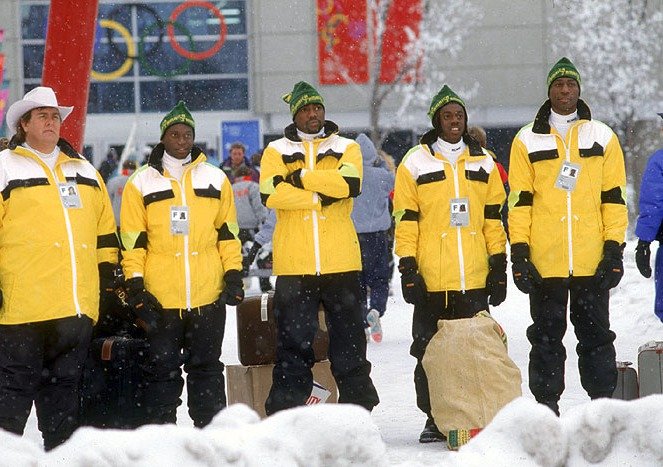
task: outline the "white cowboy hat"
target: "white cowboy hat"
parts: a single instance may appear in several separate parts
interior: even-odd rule
[[[54,92],[52,88],[39,86],[26,93],[22,100],[14,102],[9,108],[6,115],[6,121],[9,133],[12,135],[16,133],[17,124],[22,116],[26,113],[36,108],[45,107],[53,107],[58,109],[63,122],[72,111],[74,107],[59,106]]]

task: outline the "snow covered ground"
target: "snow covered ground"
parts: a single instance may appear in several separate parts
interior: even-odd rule
[[[41,441],[33,412],[23,439],[0,431],[0,464],[15,466],[206,466],[221,465],[260,466],[264,465],[297,466],[395,465],[504,466],[663,466],[663,396],[654,396],[630,402],[607,400],[590,402],[580,384],[577,370],[576,341],[570,326],[565,341],[568,356],[566,368],[566,390],[560,402],[561,419],[534,402],[527,385],[527,367],[529,348],[525,331],[530,322],[527,298],[510,283],[507,300],[492,312],[508,334],[510,355],[521,369],[523,380],[523,396],[504,408],[486,429],[457,453],[447,451],[442,443],[418,444],[418,436],[424,424],[424,416],[416,409],[412,374],[414,359],[409,356],[411,307],[403,302],[397,276],[383,323],[385,335],[381,344],[370,344],[368,354],[373,366],[372,376],[382,401],[371,414],[358,407],[331,405],[295,409],[277,414],[261,422],[253,411],[242,405],[231,406],[216,417],[212,425],[201,431],[193,428],[183,405],[180,409],[178,426],[145,427],[132,432],[103,431],[86,428],[79,430],[69,442],[47,455],[41,449]],[[626,274],[620,285],[613,291],[611,306],[612,329],[617,333],[617,359],[637,362],[637,347],[651,340],[663,340],[663,325],[653,314],[653,280],[646,280],[639,275],[633,260],[634,242],[626,247]],[[229,312],[223,358],[226,364],[238,363],[234,313]],[[257,281],[252,286],[252,292],[258,292]]]

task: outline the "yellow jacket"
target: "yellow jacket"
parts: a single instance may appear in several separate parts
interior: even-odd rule
[[[510,158],[509,180],[511,189],[509,197],[509,226],[511,243],[529,243],[532,263],[543,277],[592,276],[602,256],[604,240],[612,240],[623,243],[628,222],[625,195],[626,180],[623,154],[617,137],[608,126],[597,120],[592,120],[589,108],[581,99],[578,103],[578,119],[568,131],[565,140],[549,125],[550,105],[548,100],[540,109],[534,122],[522,128],[513,141]],[[554,185],[565,160],[579,167],[575,189],[569,192]]]
[[[118,242],[111,204],[102,178],[92,165],[77,153],[64,139],[58,142],[60,152],[53,172],[36,154],[20,145],[0,152],[0,189],[2,196],[0,207],[0,286],[4,300],[0,315],[0,324],[7,325],[37,322],[85,314],[96,322],[98,318],[99,296],[98,262],[117,263]],[[67,190],[63,183],[73,185],[80,202],[80,207],[65,208],[59,189]]]
[[[263,202],[267,207],[275,209],[277,219],[273,239],[273,267],[275,275],[304,275],[336,273],[361,270],[361,258],[357,236],[351,218],[353,203],[352,199],[360,193],[363,167],[359,145],[352,140],[337,135],[338,128],[333,122],[325,121],[325,136],[311,141],[301,141],[297,135],[294,123],[285,128],[284,137],[269,144],[265,150],[261,162],[260,190]],[[301,180],[304,188],[298,188],[285,181],[286,177],[298,169],[303,169]]]
[[[129,179],[124,189],[120,216],[123,253],[122,265],[126,278],[143,277],[146,289],[156,297],[164,308],[189,309],[209,304],[218,299],[223,286],[223,276],[228,269],[241,270],[242,262],[232,187],[225,174],[218,168],[205,162],[206,158],[197,146],[192,149],[192,161],[186,169],[181,182],[170,176],[162,167],[163,145],[158,143],[149,158],[148,164],[138,169]],[[171,234],[171,217],[174,209],[181,213],[183,207],[188,209],[188,234]]]
[[[421,144],[414,147],[406,154],[397,170],[394,195],[395,239],[395,253],[401,257],[415,256],[419,271],[425,281],[428,291],[461,291],[485,287],[489,255],[505,253],[506,237],[500,218],[500,211],[506,196],[497,166],[491,156],[471,138],[465,138],[467,146],[454,166],[441,155],[434,152],[431,146],[437,139],[436,130],[431,130],[422,137]],[[451,225],[451,200],[458,198],[467,199],[469,206],[469,225],[460,227]]]

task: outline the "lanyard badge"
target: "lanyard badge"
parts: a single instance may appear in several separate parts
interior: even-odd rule
[[[171,206],[170,213],[170,220],[171,234],[176,235],[188,235],[189,231],[189,211],[187,206]]]
[[[578,177],[580,170],[580,165],[568,162],[564,162],[561,168],[555,183],[555,187],[559,188],[566,191],[571,192],[575,189]]]
[[[82,207],[82,203],[77,185],[75,182],[67,182],[63,183],[58,183],[59,192],[63,206],[68,209],[74,209]]]
[[[469,225],[469,198],[453,198],[450,202],[450,225],[454,227],[464,227]]]

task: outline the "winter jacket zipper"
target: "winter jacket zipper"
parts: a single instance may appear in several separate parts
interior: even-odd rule
[[[316,275],[320,275],[321,273],[320,246],[319,239],[319,228],[318,224],[319,220],[317,211],[313,208],[312,213],[312,221],[314,245],[315,267]],[[314,144],[312,141],[307,142],[309,149],[309,170],[315,170]],[[319,199],[318,193],[313,193],[313,202],[317,203]]]

